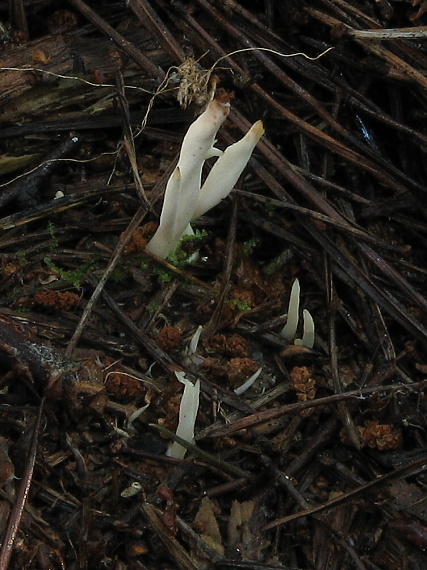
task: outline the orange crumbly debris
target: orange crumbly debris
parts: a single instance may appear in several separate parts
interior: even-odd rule
[[[124,404],[129,403],[134,403],[137,398],[143,397],[146,391],[142,383],[137,378],[133,378],[129,374],[118,371],[109,372],[105,380],[105,384],[108,394],[114,396],[115,399]]]
[[[227,340],[225,334],[216,333],[218,334],[213,335],[207,339],[204,343],[204,348],[208,354],[215,353],[224,353],[226,345]]]
[[[230,382],[233,386],[237,386],[246,380],[256,372],[259,368],[257,364],[254,360],[247,358],[240,358],[236,357],[231,359],[227,365],[227,375]]]
[[[129,255],[130,254],[143,252],[147,244],[147,239],[143,236],[142,228],[137,228],[133,233],[125,248],[125,254]]]
[[[227,354],[228,356],[245,358],[249,356],[249,344],[247,340],[239,334],[233,334],[228,337],[226,335],[218,333],[209,338],[204,344],[205,349],[208,354],[213,353]]]
[[[176,349],[180,347],[182,342],[182,335],[181,330],[176,327],[170,326],[166,326],[160,330],[157,337],[157,341],[159,345],[164,351],[168,352]]]
[[[249,353],[249,343],[245,338],[240,335],[236,333],[231,335],[226,341],[225,349],[227,354],[231,356],[244,358],[248,357]]]
[[[55,291],[39,291],[35,293],[34,298],[35,303],[43,307],[51,309],[59,310],[68,311],[77,305],[80,301],[80,297],[76,294],[71,292]]]
[[[290,374],[292,387],[296,392],[299,400],[304,401],[310,400],[314,398],[316,393],[316,384],[315,380],[311,377],[311,373],[310,369],[306,365],[301,367],[295,367],[291,370]]]
[[[395,449],[401,445],[402,441],[402,436],[400,430],[398,430],[393,426],[389,424],[381,424],[376,421],[367,420],[365,423],[365,427],[359,426],[357,430],[362,446],[364,446],[381,450],[386,450]]]

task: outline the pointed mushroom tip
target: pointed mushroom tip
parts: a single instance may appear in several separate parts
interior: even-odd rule
[[[252,125],[251,130],[252,132],[255,136],[259,140],[261,137],[265,132],[265,131],[262,120],[258,120]]]

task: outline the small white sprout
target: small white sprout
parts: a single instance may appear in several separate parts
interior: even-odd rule
[[[130,437],[130,434],[126,431],[116,426],[113,426],[113,428],[115,432],[119,437],[128,438]]]
[[[303,334],[302,339],[295,339],[294,344],[298,346],[303,346],[307,348],[312,349],[314,345],[315,335],[315,328],[314,321],[310,313],[307,309],[303,309]]]
[[[279,335],[287,340],[291,340],[295,337],[298,325],[299,319],[300,291],[300,287],[298,279],[295,279],[291,289],[287,319],[286,323]],[[302,339],[294,339],[294,345],[299,346],[303,346],[307,348],[312,349],[314,345],[315,337],[315,328],[314,321],[310,313],[307,309],[303,309],[303,334]]]
[[[190,340],[189,346],[184,351],[184,355],[186,359],[185,362],[190,366],[195,366],[201,365],[204,359],[200,356],[197,353],[198,344],[203,330],[203,326],[199,325]]]
[[[299,280],[295,279],[292,286],[289,303],[288,310],[287,320],[285,325],[280,333],[280,336],[286,339],[293,339],[296,333],[299,320],[300,289]]]
[[[179,420],[176,432],[176,435],[190,443],[194,443],[194,428],[199,406],[200,384],[200,380],[197,380],[194,384],[186,378],[184,372],[175,372],[177,379],[184,385],[184,389],[181,400],[179,414]],[[187,449],[177,442],[173,442],[167,451],[167,456],[177,459],[184,459]]]
[[[206,110],[190,126],[183,140],[178,163],[167,184],[159,226],[155,234],[146,247],[146,251],[164,259],[176,249],[183,234],[190,231],[188,227],[191,222],[216,205],[230,193],[250,158],[252,151],[264,132],[262,121],[257,121],[242,139],[228,148],[224,153],[214,147],[216,133],[230,112],[229,96],[221,94],[209,104]],[[213,167],[205,182],[201,188],[202,169],[206,159],[214,156],[220,157]]]
[[[239,396],[241,395],[251,387],[257,379],[261,373],[262,371],[262,367],[260,367],[257,371],[240,386],[234,390],[235,394]]]
[[[201,334],[203,330],[203,326],[199,325],[196,330],[190,341],[190,343],[187,351],[187,355],[191,355],[196,353]]]
[[[150,404],[149,403],[134,411],[129,417],[127,421],[127,429],[131,429],[133,426],[133,422],[148,408]]]

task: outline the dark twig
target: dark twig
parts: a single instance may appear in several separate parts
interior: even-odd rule
[[[380,387],[376,386],[359,390],[354,390],[303,402],[294,403],[256,413],[223,426],[210,430],[206,430],[204,435],[207,437],[219,437],[232,434],[242,429],[247,429],[277,418],[283,416],[281,415],[298,413],[303,410],[320,406],[333,404],[341,401],[362,399],[371,394],[378,392],[390,393],[397,392],[401,390],[412,390],[416,391],[425,389],[426,385],[426,381],[410,384],[399,384]]]
[[[143,206],[149,211],[151,210],[151,206],[148,200],[139,174],[135,146],[134,139],[131,127],[129,104],[126,98],[123,77],[120,71],[116,71],[116,83],[119,102],[122,113],[123,143],[125,149],[127,153],[132,170],[133,177],[135,182],[135,186]]]
[[[29,448],[28,458],[25,469],[11,514],[0,552],[0,570],[7,570],[12,553],[15,540],[28,498],[28,495],[31,484],[36,459],[38,440],[44,404],[44,399],[42,399],[39,408],[37,417],[34,426],[30,449]]]
[[[313,515],[330,509],[362,495],[366,494],[372,489],[383,485],[391,480],[397,479],[424,472],[427,470],[426,459],[423,457],[418,460],[377,478],[372,481],[362,485],[351,491],[339,497],[328,502],[294,514],[273,521],[264,526],[262,530],[268,530],[308,515]]]
[[[11,202],[15,202],[20,209],[33,207],[37,204],[39,191],[52,174],[62,163],[65,158],[72,155],[78,148],[81,144],[82,140],[81,136],[71,132],[70,135],[64,138],[57,147],[42,159],[41,164],[27,175],[19,178],[10,183],[0,187],[0,209]]]
[[[113,40],[116,45],[120,48],[139,65],[152,77],[160,82],[164,79],[165,74],[161,68],[156,65],[139,50],[112,27],[91,8],[86,3],[81,0],[69,0],[69,2],[91,22],[97,28]]]
[[[185,59],[185,55],[178,42],[165,24],[160,18],[149,2],[146,0],[128,0],[128,6],[148,29],[152,34],[155,30],[155,36],[159,43],[167,53],[169,53],[173,60],[180,65]]]

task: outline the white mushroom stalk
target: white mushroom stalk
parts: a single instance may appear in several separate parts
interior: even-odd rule
[[[201,365],[204,359],[200,356],[197,353],[198,346],[201,335],[203,331],[203,326],[199,325],[195,332],[191,338],[188,348],[184,350],[184,355],[185,359],[184,362],[190,366],[195,366]]]
[[[315,328],[314,321],[310,312],[306,309],[303,310],[303,335],[301,339],[295,339],[295,337],[299,321],[300,289],[299,280],[295,279],[291,289],[290,300],[289,300],[287,320],[285,325],[279,334],[283,338],[289,341],[294,339],[294,345],[299,346],[303,346],[307,348],[312,349],[314,345],[315,337]]]
[[[187,355],[193,355],[196,353],[201,335],[203,331],[203,326],[199,325],[196,330],[190,341],[190,343],[187,351]]]
[[[193,216],[194,210],[198,200],[201,183],[202,168],[206,159],[212,156],[218,156],[223,153],[213,147],[217,131],[229,114],[230,106],[228,97],[223,96],[212,101],[204,112],[190,126],[183,140],[178,163],[167,184],[159,226],[155,234],[145,249],[159,257],[164,258],[175,249]]]
[[[179,420],[176,432],[176,435],[190,443],[194,443],[194,428],[199,406],[200,384],[200,380],[197,380],[194,384],[186,378],[184,372],[174,372],[177,378],[184,386],[184,390],[181,399],[179,414]],[[187,449],[177,442],[173,442],[167,451],[167,456],[177,459],[184,459]]]
[[[303,334],[302,339],[295,339],[294,345],[301,346],[311,349],[313,348],[315,339],[315,328],[314,321],[310,312],[306,308],[303,311]]]
[[[214,147],[216,133],[230,111],[229,94],[221,93],[188,129],[183,141],[178,163],[167,184],[159,226],[155,234],[146,247],[147,251],[161,258],[165,258],[176,249],[183,234],[191,231],[188,227],[191,221],[195,219],[216,205],[230,193],[247,163],[256,144],[264,132],[262,121],[257,121],[242,139],[228,148],[224,153]],[[213,156],[221,157],[213,167],[202,188],[201,187],[202,168],[206,159]]]
[[[218,204],[222,199],[226,198],[234,187],[248,162],[256,145],[265,131],[263,125],[262,121],[257,121],[246,134],[242,139],[227,148],[214,165],[200,191],[199,197],[196,208],[193,215],[192,220],[196,219]]]
[[[235,394],[239,396],[241,395],[249,389],[255,382],[261,373],[262,371],[262,367],[261,367],[250,377],[240,386],[234,390]]]
[[[280,333],[280,336],[288,340],[295,337],[298,325],[299,319],[300,289],[299,280],[295,279],[291,289],[290,300],[289,300],[287,320],[285,325]]]

